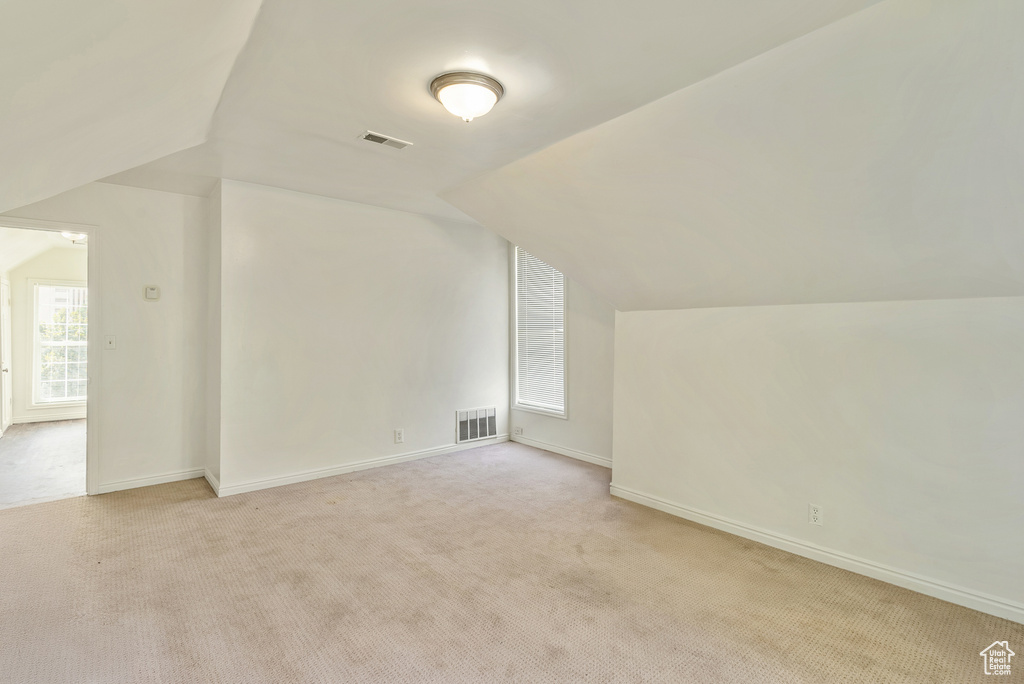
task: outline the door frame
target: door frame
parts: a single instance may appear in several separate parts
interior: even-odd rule
[[[11,287],[8,279],[0,276],[0,367],[7,366],[7,373],[0,381],[0,438],[5,433],[10,424],[5,425],[3,418],[5,407],[10,406],[11,415],[6,416],[13,422],[13,379],[11,375],[11,360],[10,356],[13,345],[13,341],[11,329],[12,321]],[[10,392],[4,391],[5,384],[11,387]]]
[[[101,452],[100,427],[102,375],[102,282],[100,276],[100,227],[95,225],[39,220],[2,215],[0,219],[0,227],[57,232],[70,232],[85,233],[88,237],[87,243],[88,293],[88,310],[89,322],[87,336],[88,362],[88,394],[86,404],[87,437],[86,452],[86,490],[89,495],[99,494]]]

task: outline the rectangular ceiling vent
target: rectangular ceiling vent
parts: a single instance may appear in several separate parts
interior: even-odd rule
[[[371,131],[368,130],[360,135],[361,139],[374,143],[397,149],[402,149],[412,145],[413,143]]]
[[[457,411],[457,444],[496,436],[496,411],[495,407]]]

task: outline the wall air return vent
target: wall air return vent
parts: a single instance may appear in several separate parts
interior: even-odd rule
[[[496,436],[496,411],[495,407],[457,411],[457,444]]]
[[[362,140],[397,149],[401,149],[413,145],[413,143],[382,134],[367,130],[359,136]]]

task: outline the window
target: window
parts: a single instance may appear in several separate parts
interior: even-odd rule
[[[85,401],[87,393],[87,287],[53,283],[35,283],[35,310],[34,381],[33,396],[35,404],[47,404]]]
[[[562,273],[516,246],[514,268],[515,286],[514,323],[515,335],[514,406],[564,417],[566,413],[565,368],[565,324],[564,313],[565,293],[564,278]]]

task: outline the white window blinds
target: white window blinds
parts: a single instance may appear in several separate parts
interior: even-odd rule
[[[516,337],[515,404],[558,414],[565,414],[565,368],[564,279],[561,273],[517,246],[515,252],[515,280],[516,284],[515,321]]]

